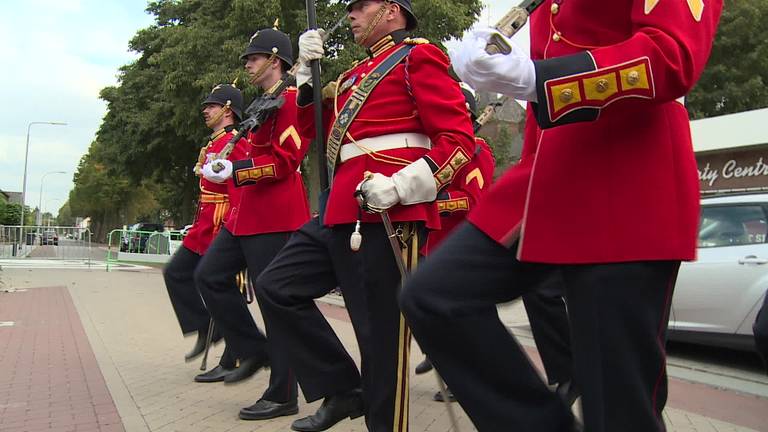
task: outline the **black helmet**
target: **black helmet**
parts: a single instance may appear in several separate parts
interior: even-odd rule
[[[252,54],[261,54],[270,55],[274,54],[283,61],[288,64],[289,67],[293,65],[293,51],[291,41],[288,35],[274,28],[269,28],[258,31],[252,35],[249,44],[244,53],[241,55],[241,59],[245,59]]]
[[[232,84],[220,84],[215,86],[209,95],[201,105],[216,104],[224,106],[229,106],[233,113],[237,116],[238,120],[242,120],[243,97],[241,91]]]
[[[477,104],[475,96],[471,90],[463,85],[462,84],[461,89],[465,99],[466,106],[471,115],[473,122],[477,117]]]
[[[407,24],[406,29],[410,31],[416,28],[418,24],[417,18],[414,14],[410,0],[384,0],[400,5],[405,12],[407,20]],[[352,5],[356,3],[361,0],[350,0],[346,8],[349,13]]]

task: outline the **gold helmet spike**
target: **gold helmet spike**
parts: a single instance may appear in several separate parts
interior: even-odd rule
[[[274,23],[273,25],[273,29],[278,30],[279,28],[279,18],[277,18]]]
[[[237,84],[239,79],[239,76],[236,76],[231,85],[233,85],[231,86],[237,88]]]

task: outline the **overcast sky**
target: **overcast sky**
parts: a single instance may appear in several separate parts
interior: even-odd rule
[[[32,208],[38,206],[42,176],[49,172],[64,170],[66,174],[47,174],[43,187],[42,209],[55,214],[67,199],[73,186],[72,177],[80,160],[93,140],[106,110],[105,103],[97,97],[103,87],[115,84],[118,67],[134,60],[135,54],[128,51],[128,42],[136,31],[151,24],[153,18],[144,12],[147,0],[0,0],[0,89],[4,97],[0,107],[0,190],[18,192],[22,191],[22,184],[27,127],[30,122],[60,121],[67,122],[68,126],[32,125],[30,136],[26,204]],[[486,1],[487,6],[479,23],[485,26],[500,18],[513,3],[507,1]],[[522,45],[527,46],[527,30],[520,40]]]

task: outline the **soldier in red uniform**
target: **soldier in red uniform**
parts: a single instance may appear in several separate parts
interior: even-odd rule
[[[348,5],[348,16],[356,42],[367,48],[368,56],[356,64],[327,89],[324,107],[328,129],[328,166],[335,171],[323,216],[304,225],[256,281],[263,311],[295,369],[307,401],[326,399],[314,415],[293,422],[293,431],[324,431],[344,418],[365,415],[367,428],[373,432],[408,430],[408,366],[410,334],[396,303],[401,278],[380,215],[362,213],[354,195],[369,170],[374,176],[361,187],[369,206],[387,209],[407,249],[408,262],[416,260],[422,228],[439,229],[439,217],[434,201],[439,193],[470,160],[475,148],[471,124],[459,86],[448,74],[449,60],[437,47],[422,40],[407,38],[407,31],[417,26],[409,0],[352,0]],[[355,330],[362,358],[362,382],[357,367],[313,302],[339,285]],[[300,125],[307,136],[314,135],[313,104],[307,61],[323,57],[322,40],[318,31],[308,31],[299,40],[301,67],[297,74]],[[350,241],[353,231],[363,237],[358,251]]]
[[[227,186],[212,182],[202,177],[201,169],[208,159],[216,156],[231,138],[234,125],[241,119],[243,99],[240,90],[229,84],[222,84],[215,87],[203,104],[203,113],[207,126],[214,131],[201,151],[198,162],[194,169],[196,175],[200,176],[198,208],[193,225],[183,239],[183,243],[163,270],[163,274],[170,299],[183,333],[197,332],[197,339],[192,351],[184,357],[189,362],[203,353],[208,334],[210,316],[193,281],[194,272],[203,256],[222,225],[229,208],[229,199]],[[234,360],[224,354],[220,364],[206,375],[223,375],[234,369]],[[234,277],[226,282],[233,289],[237,289]],[[219,340],[220,336],[212,336],[212,340]],[[233,153],[230,157],[238,157],[237,153]]]
[[[568,306],[574,361],[574,378],[582,393],[585,431],[665,431],[661,413],[666,402],[665,343],[669,306],[680,260],[694,260],[699,212],[698,178],[685,107],[676,100],[690,91],[706,64],[722,6],[722,1],[620,0],[548,0],[531,15],[531,59],[509,42],[511,54],[488,54],[485,48],[494,31],[485,28],[469,34],[452,55],[456,73],[475,89],[502,92],[530,102],[522,160],[495,183],[464,225],[457,229],[406,283],[400,302],[418,340],[480,431],[516,430],[561,431],[572,428],[571,414],[562,401],[548,390],[496,314],[495,305],[531,292],[554,271],[562,272]]]
[[[309,146],[297,129],[296,87],[288,87],[282,94],[285,103],[257,129],[249,134],[243,159],[233,162],[215,159],[203,168],[205,176],[212,181],[225,182],[230,186],[230,210],[225,226],[218,235],[194,275],[206,304],[222,330],[228,347],[240,362],[239,368],[224,378],[225,383],[236,382],[247,378],[271,363],[270,385],[255,404],[240,411],[240,419],[259,420],[298,413],[296,379],[287,362],[276,348],[269,318],[264,318],[269,340],[259,331],[242,296],[226,282],[246,265],[251,278],[258,276],[285,244],[292,232],[309,220],[309,211],[306,194],[299,168]],[[264,29],[254,34],[243,56],[252,83],[267,91],[277,84],[294,61],[289,36],[275,29]],[[212,169],[219,163],[225,169],[216,172]],[[261,285],[255,285],[256,291],[261,290]]]

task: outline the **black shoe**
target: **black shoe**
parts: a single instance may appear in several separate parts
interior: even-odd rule
[[[443,394],[441,391],[437,391],[433,396],[433,401],[442,402],[444,402]],[[449,402],[456,402],[456,399],[450,389],[446,388],[447,397]]]
[[[432,370],[433,366],[431,362],[428,358],[425,357],[425,359],[417,365],[415,369],[415,373],[418,375],[424,374]]]
[[[185,362],[191,362],[204,353],[205,349],[205,345],[207,340],[208,335],[207,328],[204,330],[199,330],[197,335],[197,339],[191,351],[185,355]],[[222,338],[221,332],[214,328],[214,333],[212,339],[212,343],[218,343]]]
[[[291,430],[302,432],[315,432],[324,431],[330,428],[340,421],[347,417],[354,419],[363,415],[363,408],[362,391],[358,388],[347,393],[333,396],[326,397],[323,402],[314,415],[299,419],[293,422],[291,426]]]
[[[206,383],[219,382],[224,381],[225,377],[236,370],[235,368],[226,368],[218,364],[216,367],[204,373],[196,375],[194,378],[194,382]]]
[[[282,416],[287,416],[297,414],[299,410],[297,401],[295,400],[283,403],[274,402],[263,399],[259,399],[256,403],[239,411],[239,418],[243,420],[261,420],[270,419]]]
[[[261,369],[266,367],[269,363],[268,356],[264,355],[247,358],[240,361],[240,365],[232,372],[225,376],[224,381],[227,384],[238,382],[249,378]]]
[[[580,395],[578,391],[572,383],[572,381],[566,381],[558,384],[555,391],[568,406],[572,406]]]

